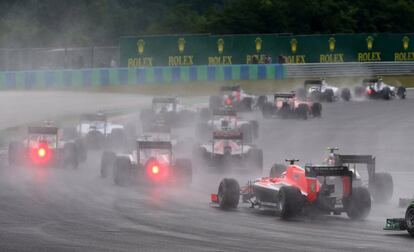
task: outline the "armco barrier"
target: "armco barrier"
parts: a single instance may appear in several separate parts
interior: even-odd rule
[[[240,65],[218,66],[200,66],[178,67],[129,68],[114,68],[67,70],[18,71],[8,72],[0,72],[0,88],[7,89],[26,89],[49,88],[93,87],[120,85],[136,85],[172,83],[182,83],[196,81],[216,81],[239,80],[260,80],[267,79],[271,80],[284,78],[284,65],[276,64],[270,65]]]

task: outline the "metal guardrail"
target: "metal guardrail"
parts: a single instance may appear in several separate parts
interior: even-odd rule
[[[296,64],[284,64],[285,78],[315,78],[326,77],[359,76],[382,75],[414,75],[414,62],[348,62],[346,63],[318,63]]]

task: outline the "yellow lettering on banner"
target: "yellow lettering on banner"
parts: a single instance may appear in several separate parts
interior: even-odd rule
[[[259,64],[263,64],[265,63],[266,55],[267,54],[258,54],[260,55],[246,55],[246,64],[253,64],[253,57],[256,56],[258,58],[258,62]]]
[[[140,57],[136,58],[129,58],[128,61],[128,67],[152,67],[153,65],[153,58],[151,57]]]
[[[361,52],[357,54],[357,60],[360,62],[379,61],[381,61],[381,52]]]
[[[398,52],[394,54],[394,61],[414,61],[414,52]]]
[[[331,63],[340,62],[344,62],[344,54],[321,54],[320,57],[320,63]]]
[[[306,63],[306,55],[292,55],[290,56],[286,56],[286,60],[287,62],[285,63],[298,63],[296,64]]]
[[[228,65],[232,64],[232,56],[211,56],[213,57],[208,57],[208,64],[211,65]]]
[[[194,56],[190,55],[185,55],[183,56],[169,56],[168,59],[168,65],[171,66],[185,66],[194,65],[194,60],[193,62]]]

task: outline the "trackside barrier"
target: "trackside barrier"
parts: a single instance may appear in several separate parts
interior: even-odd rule
[[[284,78],[284,66],[279,64],[261,65],[230,65],[208,66],[170,67],[134,68],[114,68],[59,70],[23,71],[0,72],[0,88],[5,89],[27,89],[50,88],[92,87],[99,87],[123,85],[135,85],[181,83],[200,81],[209,82],[207,81],[256,80],[275,80]]]

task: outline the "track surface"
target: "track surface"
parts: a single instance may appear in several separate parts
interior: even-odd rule
[[[285,251],[412,251],[414,241],[404,232],[386,232],[382,230],[386,217],[402,217],[405,210],[396,208],[398,197],[412,197],[414,176],[412,160],[414,113],[414,92],[409,92],[407,100],[342,102],[323,105],[323,118],[305,121],[287,120],[262,120],[260,114],[254,115],[260,119],[260,138],[257,144],[264,149],[266,167],[287,158],[298,158],[305,162],[320,162],[326,154],[325,148],[329,146],[339,146],[343,153],[372,154],[377,156],[378,169],[391,172],[394,177],[395,191],[393,202],[384,205],[374,204],[371,214],[367,220],[362,222],[352,222],[345,216],[322,216],[312,219],[300,218],[290,221],[283,221],[271,214],[242,208],[228,213],[209,207],[209,194],[216,191],[219,180],[224,176],[234,175],[209,175],[195,164],[196,170],[191,188],[160,188],[146,189],[138,186],[125,188],[115,187],[111,181],[105,181],[99,178],[99,153],[89,154],[88,163],[78,170],[35,170],[28,168],[11,169],[5,166],[0,171],[0,250],[33,251],[72,251],[77,250],[106,251]],[[43,119],[46,114],[36,118],[23,107],[14,112],[29,122],[36,119]],[[259,174],[236,174],[241,184]],[[29,104],[36,104],[41,94],[23,96]],[[93,100],[102,101],[102,97],[87,93],[90,98],[84,105]],[[129,104],[110,104],[106,106],[132,105],[133,97],[128,96]],[[3,123],[11,120],[10,113],[2,118]],[[110,102],[126,101],[120,95]],[[82,105],[68,112],[79,113]],[[53,108],[52,115],[58,115],[59,108]],[[69,105],[72,99],[67,99],[64,104]],[[191,135],[192,130],[187,130],[187,136]]]

